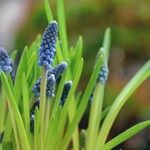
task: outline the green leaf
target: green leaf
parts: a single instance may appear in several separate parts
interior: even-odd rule
[[[150,121],[146,121],[142,122],[130,128],[117,136],[111,140],[106,143],[102,148],[104,150],[109,150],[113,148],[123,142],[127,140],[133,136],[138,133],[145,128],[149,126],[150,126]]]
[[[74,76],[77,69],[79,60],[81,59],[82,55],[83,45],[83,41],[82,37],[79,37],[76,47],[74,50],[75,50],[74,61],[74,63],[72,67],[73,69],[73,73],[72,73]],[[73,76],[73,78],[74,78],[74,77]]]
[[[56,141],[59,142],[56,146],[60,147],[58,146],[61,146],[58,144],[60,144],[64,129],[65,121],[66,123],[67,115],[68,107],[71,102],[70,101],[72,100],[72,96],[73,97],[79,81],[83,67],[83,59],[81,59],[79,63],[79,66],[77,70],[76,71],[75,77],[73,81],[73,85],[66,100],[61,112],[60,117],[58,130],[57,135]]]
[[[54,142],[54,138],[55,139],[57,135],[57,131],[59,124],[58,122],[60,118],[59,119],[60,115],[61,107],[59,107],[56,112],[56,113],[51,116],[49,123],[49,125],[47,133],[45,142],[46,144],[45,143],[45,148],[46,150],[53,149],[52,147],[53,145],[52,141],[53,142]]]
[[[14,50],[11,54],[10,56],[13,60],[13,62],[16,58],[18,51],[16,50]]]
[[[29,111],[30,113],[29,106],[29,94],[27,81],[25,73],[23,73],[22,83],[22,87],[23,99],[23,108],[24,122],[26,131],[29,137],[30,127],[30,116]]]
[[[49,3],[49,1],[48,0],[44,0],[44,5],[46,13],[47,18],[49,23],[54,19],[53,16]],[[62,52],[60,46],[59,40],[58,38],[56,45],[57,53],[56,57],[57,57],[59,63],[63,61],[63,57]]]
[[[110,28],[107,28],[104,35],[103,45],[104,51],[104,60],[107,65],[108,63],[109,55],[111,43],[111,32]]]
[[[100,67],[102,65],[103,59],[102,54],[98,59],[97,63],[96,63],[95,67],[88,84],[81,101],[79,105],[79,107],[78,107],[73,119],[69,125],[69,127],[68,127],[65,135],[62,142],[61,143],[61,149],[64,150],[66,149],[72,136],[72,134],[77,126],[84,113],[88,103],[88,101],[93,89],[96,82]]]
[[[69,58],[68,45],[67,35],[65,17],[65,13],[63,0],[59,0],[55,1],[57,2],[57,13],[59,28],[60,41],[62,42],[61,47],[62,45],[62,52],[63,56],[65,59],[65,60]]]
[[[53,20],[53,16],[50,8],[49,1],[48,0],[44,0],[44,5],[47,18],[47,19],[49,23]]]
[[[62,77],[59,85],[56,93],[57,93],[55,99],[55,101],[52,114],[54,116],[57,111],[57,110],[59,107],[61,97],[64,86],[65,81],[66,79],[68,68],[67,69],[65,73],[64,73]]]
[[[108,113],[111,107],[112,106],[109,106],[103,110],[102,113],[100,120],[102,121],[106,116]]]
[[[2,71],[1,76],[1,78],[2,84],[7,94],[8,100],[8,102],[9,106],[13,113],[14,117],[16,121],[17,128],[20,136],[21,143],[22,145],[21,144],[22,149],[27,150],[31,149],[30,148],[29,144],[25,130],[22,118],[21,119],[21,115],[17,106],[17,104],[15,100],[15,98],[11,90],[10,86],[4,73]]]
[[[31,74],[32,76],[32,71],[34,71],[33,67],[34,69],[34,65],[36,61],[36,52],[32,52],[34,53],[30,56],[28,63],[28,68],[27,77],[28,79]]]
[[[103,123],[100,131],[98,136],[97,149],[101,149],[101,148],[104,144],[106,140],[110,130],[119,112],[124,105],[125,103],[131,95],[144,81],[145,80],[150,76],[150,61],[148,61],[136,74],[129,82],[121,92],[116,99],[112,105],[112,106]]]
[[[38,144],[39,136],[39,129],[40,125],[39,127],[40,122],[39,124],[40,120],[39,115],[39,110],[36,106],[35,111],[35,115],[34,128],[34,149],[37,150],[39,147],[39,142]]]
[[[28,49],[26,46],[21,57],[18,67],[16,74],[14,86],[14,91],[17,103],[17,105],[18,105],[21,98],[22,87],[21,86],[20,81],[22,81],[22,76],[23,72],[27,73],[28,68],[27,63],[28,62],[27,59],[27,53]]]

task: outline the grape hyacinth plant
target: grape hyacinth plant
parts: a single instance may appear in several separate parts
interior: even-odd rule
[[[76,150],[110,150],[127,140],[147,127],[150,126],[150,120],[144,121],[133,126],[111,139],[108,139],[111,129],[119,113],[129,98],[134,92],[146,79],[150,77],[150,60],[143,66],[127,84],[114,100],[111,106],[104,108],[105,101],[104,98],[105,88],[109,70],[109,53],[111,46],[111,32],[109,28],[107,28],[104,34],[103,42],[98,52],[92,73],[86,86],[84,91],[79,91],[78,87],[82,73],[83,67],[87,65],[82,56],[83,50],[83,42],[82,37],[79,37],[76,45],[70,49],[67,37],[65,16],[64,9],[64,5],[62,0],[57,0],[56,3],[57,21],[54,20],[50,4],[48,0],[44,0],[44,5],[47,18],[49,23],[42,36],[40,34],[33,43],[28,47],[26,46],[14,71],[13,62],[15,62],[17,51],[13,51],[10,58],[5,48],[0,47],[0,78],[1,82],[0,99],[0,150],[67,150],[71,149]],[[79,124],[88,107],[89,110],[88,125],[86,129],[80,129]],[[90,103],[88,102],[92,94],[92,99]],[[14,74],[13,79],[11,73],[13,72]]]

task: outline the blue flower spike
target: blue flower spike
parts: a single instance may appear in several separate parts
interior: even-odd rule
[[[103,65],[100,70],[99,74],[98,79],[99,82],[104,85],[106,83],[108,76],[109,71],[107,66]]]
[[[64,86],[62,94],[60,101],[60,105],[63,106],[67,98],[69,93],[72,86],[72,81],[69,81],[65,83]]]
[[[48,77],[47,81],[47,85],[46,92],[47,97],[55,97],[55,93],[54,95],[55,91],[56,81],[54,74],[52,74]]]
[[[6,72],[11,73],[13,69],[13,63],[8,54],[6,50],[2,47],[0,47],[0,71],[2,71]]]
[[[54,91],[55,93],[55,88],[56,82],[54,74],[51,74],[48,78],[47,76],[47,81],[46,92],[46,96],[49,97],[55,97]],[[39,97],[40,95],[40,89],[41,79],[40,77],[34,85],[32,89],[32,91],[36,97]]]
[[[56,65],[57,66],[53,68],[48,71],[48,76],[51,76],[49,75],[54,74],[56,81],[58,81],[62,74],[66,69],[67,67],[67,63],[65,62],[61,62],[60,64]]]
[[[56,54],[56,44],[58,33],[58,26],[56,21],[52,21],[48,26],[45,31],[43,35],[42,40],[39,51],[39,58],[38,62],[39,66],[44,66],[46,70],[50,69],[53,62],[54,58]]]
[[[35,97],[39,97],[40,95],[40,90],[41,78],[39,78],[34,85],[32,89],[33,94],[34,92]]]

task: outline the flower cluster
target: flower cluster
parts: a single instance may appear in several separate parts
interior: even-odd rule
[[[38,62],[39,66],[45,66],[45,69],[50,69],[54,59],[56,52],[56,43],[58,32],[58,26],[56,21],[52,21],[48,26],[45,31],[43,35],[42,41],[40,46],[39,53],[39,58]]]
[[[66,69],[67,67],[67,63],[65,62],[61,62],[60,64],[56,65],[57,66],[53,68],[48,71],[48,76],[51,76],[49,75],[54,74],[55,76],[56,81],[58,81],[62,74]]]
[[[108,67],[107,67],[104,65],[103,65],[100,70],[97,80],[99,82],[104,85],[106,82],[108,77],[108,73],[109,73]],[[89,100],[90,104],[93,100],[93,93],[95,88],[94,88],[90,96]]]
[[[0,47],[0,71],[8,72],[11,73],[13,68],[13,64],[12,61],[9,56],[7,52],[4,48]]]
[[[47,79],[47,85],[46,94],[48,97],[52,97],[54,96],[55,86],[56,82],[58,81],[62,74],[66,69],[67,67],[67,63],[65,62],[63,62],[61,63],[57,65],[55,65],[57,66],[48,70]],[[41,79],[40,77],[34,85],[32,91],[36,97],[39,97],[40,95],[40,89]]]
[[[52,21],[48,26],[45,31],[43,35],[43,36],[39,51],[39,57],[38,64],[41,66],[45,66],[45,68],[48,72],[47,76],[47,80],[46,93],[47,97],[52,97],[56,96],[54,94],[56,81],[58,82],[62,74],[65,70],[67,67],[67,63],[65,62],[63,62],[59,64],[55,67],[52,67],[52,65],[54,58],[56,54],[56,43],[58,32],[58,26],[56,21]],[[34,85],[32,91],[33,92],[35,96],[39,97],[40,95],[40,89],[41,79],[40,77]]]
[[[46,93],[48,97],[55,97],[55,93],[54,95],[55,90],[55,86],[56,82],[54,74],[51,74],[47,79],[47,84]]]
[[[51,75],[47,77],[47,81],[46,92],[47,97],[54,97],[55,95],[54,94],[55,90],[55,86],[56,82],[55,77],[52,73]],[[34,85],[32,91],[36,97],[39,97],[40,95],[40,91],[41,79],[40,77]]]
[[[101,84],[105,84],[107,80],[109,71],[107,67],[106,66],[102,66],[99,73],[98,80]]]
[[[67,98],[69,93],[72,86],[72,81],[69,81],[65,83],[64,86],[62,94],[60,101],[60,105],[63,106],[65,102],[65,101]]]

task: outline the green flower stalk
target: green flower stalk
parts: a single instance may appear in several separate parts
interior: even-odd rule
[[[58,28],[57,23],[56,21],[52,21],[48,26],[45,31],[43,35],[42,40],[39,51],[39,57],[38,62],[39,66],[42,66],[41,82],[40,89],[41,89],[40,96],[40,128],[40,132],[41,142],[40,140],[41,146],[40,144],[41,150],[43,150],[44,142],[43,144],[44,136],[44,126],[45,110],[46,98],[46,94],[47,76],[47,70],[50,69],[54,59],[56,52],[56,43],[58,32]]]

